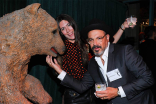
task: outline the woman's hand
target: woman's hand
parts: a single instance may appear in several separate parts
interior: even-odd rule
[[[129,26],[127,20],[128,19],[126,19],[123,24],[123,29],[126,30],[124,29],[129,28]]]
[[[136,24],[134,24],[130,26],[128,24],[127,19],[126,19],[123,24],[123,29],[125,30],[127,28],[131,27],[131,28],[135,27]],[[137,23],[137,19],[136,17],[136,21]]]
[[[54,69],[55,69],[55,70],[59,75],[62,71],[62,70],[56,59],[54,57],[54,61],[53,63],[52,56],[48,55],[46,58],[46,61],[49,66]]]

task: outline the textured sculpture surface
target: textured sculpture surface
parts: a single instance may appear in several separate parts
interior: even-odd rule
[[[65,49],[65,46],[59,34],[57,24],[54,18],[51,17],[46,11],[41,8],[39,3],[35,3],[30,5],[29,5],[25,8],[18,10],[15,11],[11,13],[7,14],[0,18],[0,73],[0,104],[31,104],[30,100],[34,102],[35,103],[43,104],[47,104],[52,102],[52,98],[50,96],[44,89],[39,80],[38,80],[34,77],[28,74],[27,75],[28,69],[28,63],[32,55],[40,54],[51,55],[55,57],[57,56],[56,52],[52,51],[51,48],[54,48],[59,54],[63,54]]]

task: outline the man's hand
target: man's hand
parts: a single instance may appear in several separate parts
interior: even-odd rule
[[[107,88],[107,89],[103,91],[96,91],[96,96],[103,100],[104,99],[108,99],[109,100],[118,96],[118,92],[117,94],[118,90],[118,88],[108,87]]]
[[[52,56],[48,55],[46,58],[46,61],[49,66],[56,70],[56,71],[59,75],[62,71],[62,70],[56,59],[55,58],[53,63],[52,58]]]

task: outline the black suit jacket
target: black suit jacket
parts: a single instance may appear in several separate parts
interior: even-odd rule
[[[153,96],[150,90],[149,89],[150,86],[154,84],[154,80],[152,76],[152,74],[143,60],[133,48],[132,46],[128,45],[118,45],[110,44],[109,49],[108,59],[107,72],[108,72],[117,68],[120,72],[122,76],[123,77],[119,79],[111,82],[110,83],[108,79],[108,86],[111,87],[118,88],[116,87],[122,86],[123,89],[126,95],[126,97],[124,98],[119,97],[119,96],[115,98],[110,100],[114,104],[155,104]],[[80,93],[84,92],[97,82],[105,82],[105,80],[102,74],[99,69],[99,67],[93,56],[93,58],[90,61],[88,67],[88,71],[85,73],[83,78],[82,81],[78,81],[73,78],[71,77],[73,76],[66,75],[63,81],[62,82],[63,85],[70,87],[74,89]],[[108,103],[110,103],[109,100]]]

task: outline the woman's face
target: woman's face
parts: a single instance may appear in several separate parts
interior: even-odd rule
[[[69,41],[73,43],[75,42],[75,39],[74,30],[70,23],[66,20],[62,20],[59,24],[60,29],[62,33],[67,39]]]

